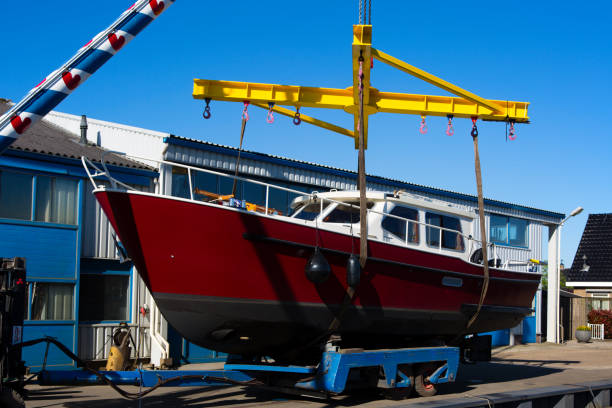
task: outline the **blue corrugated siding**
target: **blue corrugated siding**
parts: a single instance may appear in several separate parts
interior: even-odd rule
[[[528,316],[524,318],[522,324],[523,326],[522,343],[537,343],[536,328],[536,316]]]
[[[38,225],[34,223],[14,224],[3,219],[0,223],[0,257],[26,257],[26,268],[28,280],[41,279],[77,280],[77,264],[78,260],[77,253],[77,228],[62,228]]]
[[[74,352],[73,340],[75,337],[75,326],[74,322],[69,322],[63,323],[53,322],[50,324],[47,322],[36,323],[32,322],[27,322],[24,327],[23,338],[24,341],[36,339],[47,336],[53,337],[61,342]],[[32,372],[38,372],[43,364],[46,347],[46,343],[40,343],[36,345],[24,348],[22,353],[23,359]],[[77,365],[54,345],[50,345],[47,357],[47,368],[64,369],[73,368]]]

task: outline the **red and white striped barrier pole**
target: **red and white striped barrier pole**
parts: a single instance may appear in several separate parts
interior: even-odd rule
[[[176,0],[139,0],[127,10],[112,24],[108,28],[97,35],[77,52],[74,56],[58,69],[54,71],[35,87],[20,101],[0,117],[0,155],[4,152],[10,145],[34,123],[41,119],[94,73],[122,48],[172,4]]]

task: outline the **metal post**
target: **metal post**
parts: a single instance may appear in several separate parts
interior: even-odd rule
[[[549,229],[548,254],[548,285],[547,308],[547,328],[546,341],[552,343],[559,343],[558,327],[559,319],[559,285],[560,281],[559,277],[560,257],[560,225],[550,224]]]
[[[137,0],[129,9],[122,13],[116,21],[97,35],[71,58],[59,68],[51,73],[39,84],[32,89],[26,96],[7,111],[4,115],[0,115],[0,155],[4,152],[13,142],[36,122],[42,118],[85,81],[173,3],[175,0],[168,0],[161,2],[146,0]]]
[[[194,200],[193,190],[192,181],[191,172],[191,168],[188,168],[188,177],[190,193],[190,199],[193,200]]]

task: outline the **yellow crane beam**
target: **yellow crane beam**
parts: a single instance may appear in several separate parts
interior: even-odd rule
[[[511,121],[519,123],[529,123],[528,102],[523,102],[485,99],[479,96],[372,47],[372,25],[354,25],[353,29],[352,60],[353,85],[345,89],[310,87],[270,84],[194,79],[193,97],[197,99],[239,102],[246,101],[265,109],[268,103],[274,103],[272,110],[287,116],[294,116],[295,112],[279,106],[306,107],[340,109],[354,116],[354,132],[350,130],[301,114],[301,119],[305,122],[331,130],[354,138],[356,148],[358,148],[359,94],[360,83],[363,88],[365,145],[367,146],[368,116],[380,112],[407,114],[425,116],[451,116],[459,118],[477,118],[490,121]],[[457,96],[456,97],[382,92],[372,87],[370,83],[371,59],[373,58],[432,84]],[[363,76],[360,81],[360,69]]]
[[[206,99],[235,102],[248,101],[266,106],[268,102],[285,106],[339,109],[351,114],[357,114],[357,105],[354,104],[353,87],[345,89],[308,87],[286,85],[195,79],[193,93],[195,99]],[[364,108],[365,114],[373,114],[378,112],[408,114],[431,116],[442,116],[453,115],[454,117],[467,118],[477,117],[482,120],[499,121],[513,120],[518,123],[526,123],[530,120],[527,114],[529,102],[486,100],[492,104],[499,105],[500,112],[496,112],[482,105],[460,97],[438,96],[384,92],[370,87],[368,95],[369,102]]]

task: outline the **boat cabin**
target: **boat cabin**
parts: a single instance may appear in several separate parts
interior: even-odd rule
[[[406,246],[425,251],[445,254],[461,258],[468,262],[481,243],[473,239],[474,218],[475,214],[452,206],[445,202],[421,197],[405,192],[367,192],[368,238],[399,246]],[[322,193],[314,193],[296,198],[291,204],[292,210],[290,218],[327,230],[359,236],[360,230],[359,191],[333,191]]]

